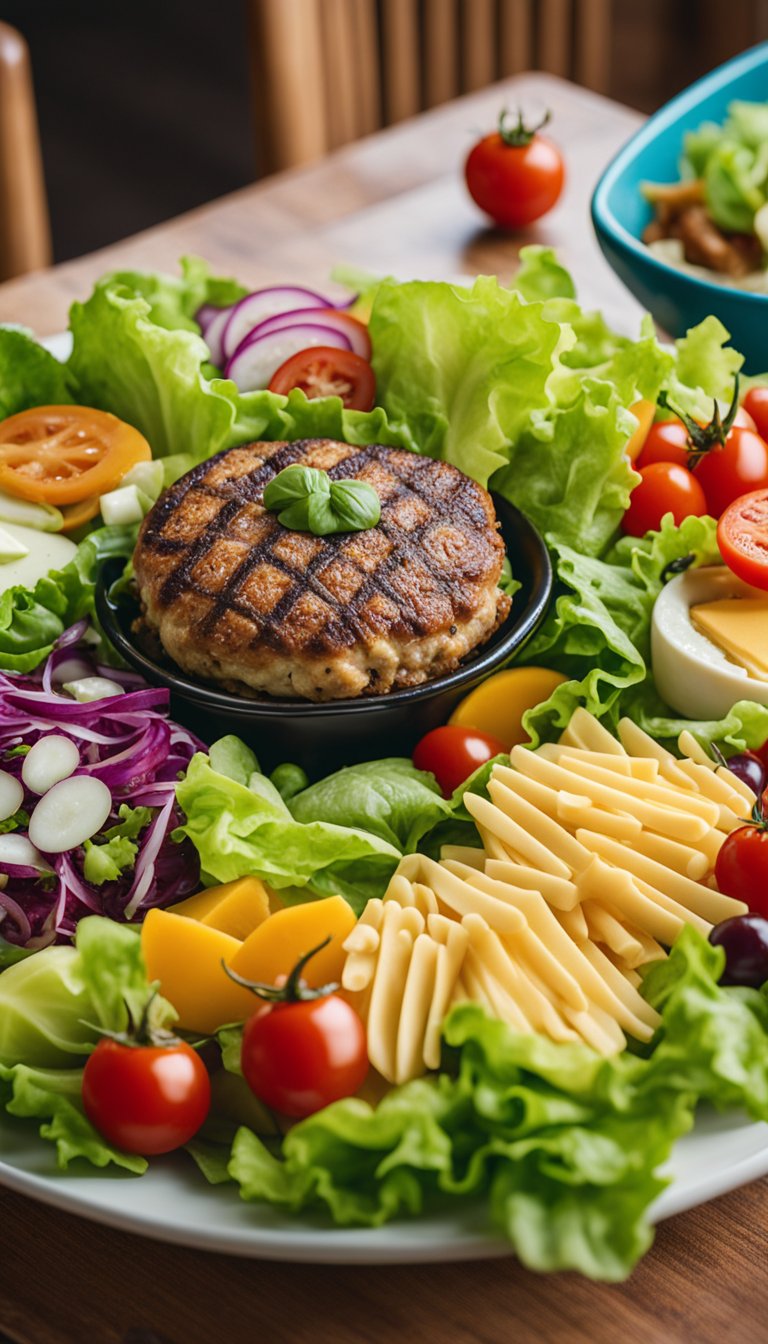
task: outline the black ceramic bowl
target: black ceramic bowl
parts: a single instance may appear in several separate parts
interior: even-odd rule
[[[453,672],[418,686],[380,695],[317,704],[299,700],[247,699],[191,679],[170,660],[157,661],[140,648],[131,627],[139,612],[137,600],[126,593],[114,599],[109,590],[120,572],[121,562],[109,562],[102,570],[96,589],[96,610],[104,631],[125,661],[151,683],[171,689],[171,715],[209,742],[226,733],[236,733],[251,745],[265,770],[287,760],[301,765],[313,779],[345,765],[384,756],[409,755],[418,739],[428,730],[445,722],[455,706],[475,685],[506,664],[531,636],[545,616],[553,585],[553,573],[548,551],[538,531],[520,511],[499,496],[493,499],[512,570],[522,586],[514,596],[510,614],[489,641]]]

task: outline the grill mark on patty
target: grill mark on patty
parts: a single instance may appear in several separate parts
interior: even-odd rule
[[[368,463],[378,463],[399,482],[384,503],[378,530],[393,544],[389,555],[368,572],[344,551],[350,534],[325,538],[317,554],[300,573],[273,550],[285,531],[276,523],[266,536],[250,545],[245,557],[216,594],[192,578],[192,572],[219,540],[225,537],[230,523],[246,504],[258,502],[265,486],[283,467],[306,460],[309,452],[328,441],[307,440],[281,445],[258,444],[260,465],[219,485],[204,480],[226,454],[245,450],[227,450],[200,464],[162,498],[145,526],[140,545],[163,555],[185,554],[163,583],[156,600],[167,607],[187,591],[197,594],[210,604],[199,625],[201,635],[209,635],[229,610],[254,624],[253,646],[285,647],[282,626],[296,603],[308,592],[321,600],[330,613],[321,631],[305,642],[307,652],[326,651],[329,640],[337,647],[371,639],[375,632],[365,618],[370,603],[378,594],[404,615],[413,634],[424,634],[433,624],[421,617],[407,585],[396,586],[392,581],[399,571],[414,566],[430,577],[434,598],[450,598],[458,612],[468,607],[465,582],[433,560],[422,544],[426,535],[441,524],[468,525],[470,531],[485,531],[489,524],[482,493],[457,473],[446,496],[444,476],[437,499],[419,488],[423,475],[427,489],[435,481],[433,460],[374,445],[351,450],[326,470],[332,479],[359,478]],[[222,502],[217,515],[190,540],[160,536],[167,522],[194,492]],[[237,596],[250,573],[265,563],[291,580],[291,585],[265,616]],[[341,601],[318,577],[333,559],[341,559],[363,578],[350,601]],[[398,503],[412,495],[425,505],[425,520],[409,531],[402,529],[391,516]]]

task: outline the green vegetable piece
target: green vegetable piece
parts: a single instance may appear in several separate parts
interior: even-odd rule
[[[369,530],[377,525],[381,516],[381,504],[377,492],[366,482],[358,480],[342,480],[333,482],[331,486],[331,505],[337,519],[336,532]]]
[[[287,763],[277,766],[270,776],[270,781],[287,803],[298,794],[307,788],[309,784],[309,780],[305,771],[297,765]]]
[[[98,886],[102,885],[106,882],[118,880],[124,872],[133,868],[138,851],[138,845],[133,841],[124,837],[116,837],[102,845],[89,840],[84,843],[83,871],[86,881]]]
[[[318,537],[342,532],[366,530],[377,525],[381,514],[380,500],[375,490],[365,482],[354,480],[331,481],[327,472],[294,464],[281,471],[266,487],[263,498],[265,508],[278,513],[278,521],[287,528],[298,531],[309,531]]]

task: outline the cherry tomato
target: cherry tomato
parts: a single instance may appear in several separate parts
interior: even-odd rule
[[[267,1004],[249,1018],[244,1027],[241,1056],[243,1073],[253,1093],[269,1107],[286,1116],[297,1118],[307,1116],[340,1099],[354,1094],[362,1084],[369,1069],[365,1031],[359,1016],[346,1001],[334,993],[318,998]]]
[[[465,176],[468,189],[475,203],[497,223],[504,228],[519,229],[539,218],[554,206],[561,193],[564,180],[564,166],[560,151],[550,139],[540,134],[540,128],[526,130],[521,113],[514,127],[507,124],[508,112],[501,113],[498,130],[482,138],[471,150],[465,163]]]
[[[129,1045],[105,1038],[100,1041],[86,1063],[83,1077],[82,1098],[86,1114],[93,1125],[107,1141],[128,1152],[149,1156],[169,1152],[182,1146],[192,1138],[206,1119],[210,1105],[210,1081],[205,1066],[192,1048],[182,1041],[160,1046]]]
[[[745,396],[743,406],[752,418],[755,428],[762,438],[768,441],[768,387],[756,387],[749,390]]]
[[[0,488],[17,497],[57,505],[76,504],[112,490],[132,466],[151,459],[151,450],[145,438],[134,428],[111,414],[83,406],[39,406],[13,415],[0,423]]]
[[[318,346],[297,352],[282,364],[274,374],[269,385],[269,391],[285,396],[294,388],[300,388],[309,399],[331,396],[340,396],[346,408],[369,411],[375,403],[376,389],[375,375],[369,362],[353,352],[331,347]]]
[[[664,462],[672,462],[685,467],[689,458],[689,441],[687,429],[678,418],[655,421],[650,428],[637,462],[638,469],[643,469],[655,463]]]
[[[748,904],[750,913],[768,917],[768,827],[752,824],[741,827],[727,836],[719,851],[715,866],[715,876],[718,888],[723,893]]]
[[[674,462],[687,467],[689,462],[690,441],[688,431],[678,416],[654,422],[651,426],[644,441],[637,463],[639,470],[656,462]],[[736,413],[733,426],[754,430],[755,426],[751,417],[740,407]]]
[[[746,493],[768,487],[768,445],[755,431],[735,424],[728,434],[724,446],[717,445],[708,450],[694,468],[695,474],[705,493],[709,512],[718,519],[731,503]]]
[[[449,797],[472,773],[487,761],[507,750],[502,742],[493,736],[475,729],[451,725],[447,725],[428,732],[417,745],[413,753],[413,762],[417,769],[433,773],[445,797]]]
[[[630,536],[641,537],[649,531],[658,529],[664,516],[670,512],[677,526],[690,515],[701,516],[707,514],[707,502],[703,489],[691,472],[676,463],[657,462],[640,470],[641,482],[632,490],[629,506],[622,520],[623,531]]]
[[[737,577],[757,588],[768,590],[768,489],[750,493],[734,501],[723,514],[718,524],[717,539],[722,556],[728,566]]]

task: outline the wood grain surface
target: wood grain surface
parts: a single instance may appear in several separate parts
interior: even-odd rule
[[[761,1181],[661,1226],[655,1246],[625,1286],[590,1285],[575,1275],[535,1276],[511,1260],[380,1269],[281,1265],[196,1253],[104,1229],[1,1190],[2,1258],[0,1265],[0,1330],[15,1344],[329,1344],[387,1344],[420,1340],[457,1344],[615,1344],[616,1340],[656,1344],[755,1344],[768,1340],[768,1181]],[[90,256],[0,287],[0,320],[23,322],[44,335],[63,329],[71,300],[86,297],[93,280],[109,267],[174,267],[182,252],[198,252],[222,269],[252,283],[305,280],[321,284],[332,264],[344,262],[405,276],[449,276],[484,271],[510,277],[521,241],[555,245],[575,274],[583,301],[604,308],[612,320],[631,329],[640,312],[603,263],[587,218],[590,192],[603,165],[641,121],[637,114],[550,77],[526,74],[339,151],[324,163],[283,175]],[[474,134],[490,126],[502,103],[553,107],[553,133],[567,153],[568,184],[560,205],[523,239],[512,240],[487,229],[464,192],[459,166]]]

